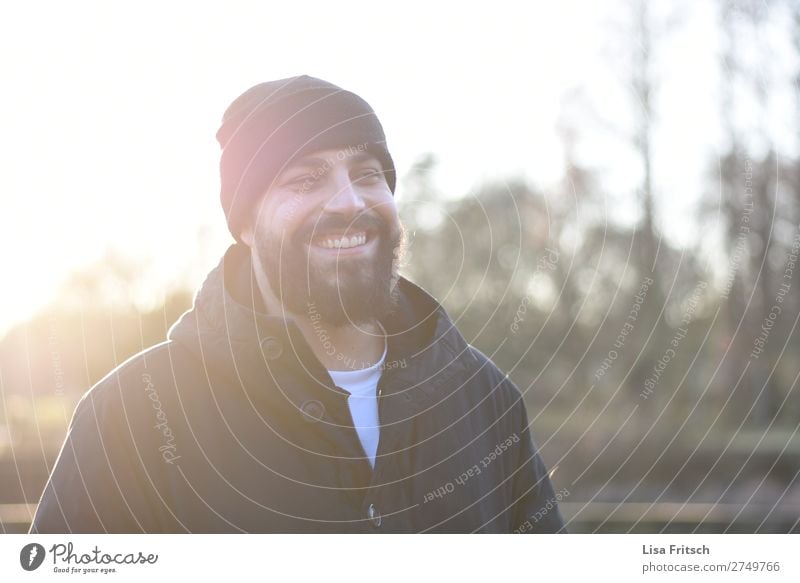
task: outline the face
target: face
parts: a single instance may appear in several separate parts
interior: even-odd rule
[[[384,177],[381,164],[363,147],[322,150],[295,161],[277,177],[254,208],[255,219],[244,228],[240,238],[250,247],[254,266],[261,269],[267,280],[272,294],[285,310],[297,316],[316,314],[331,327],[363,323],[384,317],[395,305],[394,285],[397,278],[397,267],[402,254],[403,233],[394,198]]]

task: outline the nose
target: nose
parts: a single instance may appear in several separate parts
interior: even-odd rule
[[[335,213],[350,216],[362,212],[366,207],[366,203],[358,185],[354,184],[348,173],[342,173],[342,175],[336,178],[333,185],[335,190],[331,197],[325,205],[324,210],[330,213]]]

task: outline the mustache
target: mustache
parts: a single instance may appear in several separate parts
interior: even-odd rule
[[[298,230],[297,234],[298,242],[309,242],[314,237],[330,231],[353,232],[370,230],[384,233],[388,231],[388,226],[384,220],[379,216],[364,212],[352,218],[347,218],[336,215],[325,216]]]

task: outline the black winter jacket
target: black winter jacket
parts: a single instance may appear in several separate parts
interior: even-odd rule
[[[400,308],[382,323],[390,338],[385,365],[379,384],[380,439],[374,471],[365,456],[351,418],[344,389],[337,388],[292,321],[264,314],[254,287],[248,249],[233,244],[196,295],[193,306],[170,329],[167,340],[128,359],[91,388],[77,405],[66,439],[43,494],[30,531],[34,533],[245,532],[563,532],[563,522],[546,469],[533,444],[520,391],[480,352],[466,343],[441,306],[420,288],[402,278]]]

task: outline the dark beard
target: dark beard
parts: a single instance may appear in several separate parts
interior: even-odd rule
[[[302,230],[289,240],[271,242],[262,237],[255,240],[258,256],[273,292],[286,310],[296,317],[317,317],[334,328],[349,324],[363,324],[383,319],[395,309],[398,301],[396,283],[398,266],[403,254],[404,233],[402,227],[392,229],[379,217],[364,213],[351,221],[343,222],[335,216],[323,220]],[[323,233],[330,229],[347,229],[351,232],[368,230],[379,238],[375,258],[344,259],[323,264],[315,260],[311,253],[306,253],[306,246],[315,234]]]

